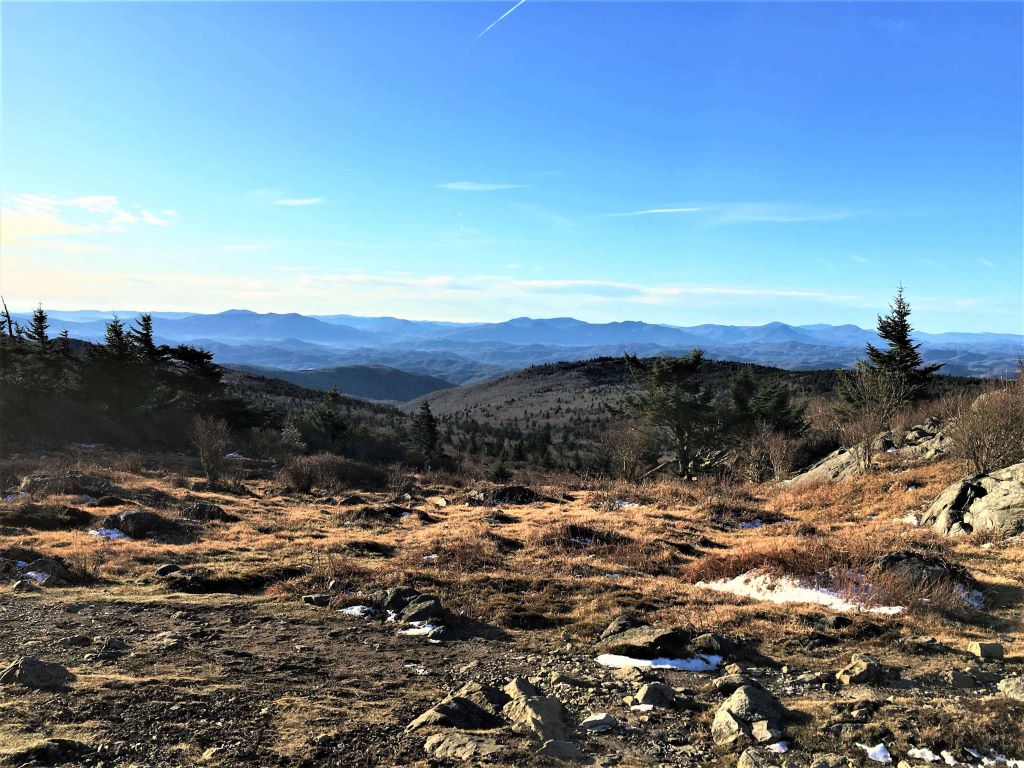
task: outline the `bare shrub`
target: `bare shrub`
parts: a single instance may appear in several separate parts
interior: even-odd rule
[[[898,412],[911,398],[913,387],[906,377],[896,373],[874,369],[860,363],[855,371],[845,373],[840,377],[838,389],[839,399],[835,408],[844,440],[855,452],[862,468],[866,470],[871,467],[875,436],[890,428]]]
[[[301,456],[293,458],[279,474],[278,483],[301,492],[309,492],[315,488],[326,491],[335,492],[356,488],[363,489],[381,489],[387,486],[389,478],[387,473],[379,467],[343,458],[334,454],[322,453],[311,456]]]
[[[1024,460],[1024,382],[1019,381],[993,388],[977,397],[962,393],[948,397],[944,402],[944,415],[947,421],[946,433],[951,443],[951,454],[968,465],[974,473],[987,473]]]
[[[643,424],[628,422],[622,422],[609,427],[604,438],[614,462],[615,470],[623,479],[635,481],[656,461],[658,442],[657,437],[650,428]]]
[[[799,446],[798,440],[781,433],[775,432],[768,435],[766,449],[774,480],[780,481],[788,478],[795,465],[795,461]]]
[[[196,416],[193,420],[191,430],[191,441],[198,452],[200,461],[203,471],[211,485],[217,482],[224,466],[224,457],[228,442],[229,432],[227,422],[222,419],[212,417]]]
[[[112,468],[118,471],[136,475],[141,474],[145,466],[145,460],[142,453],[133,451],[122,454],[112,463]]]

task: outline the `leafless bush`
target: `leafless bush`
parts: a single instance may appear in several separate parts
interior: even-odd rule
[[[610,451],[617,472],[626,480],[636,481],[657,457],[657,437],[646,425],[628,422],[623,422],[611,426],[605,433],[605,441]]]
[[[278,480],[280,484],[301,492],[308,492],[315,488],[333,492],[356,488],[361,489],[378,489],[386,487],[388,483],[388,474],[381,468],[343,458],[334,454],[322,453],[311,456],[301,456],[293,458],[279,474]]]
[[[911,398],[914,389],[905,377],[896,373],[879,370],[860,364],[855,371],[845,373],[840,377],[838,390],[839,398],[836,407],[836,414],[844,442],[854,450],[863,469],[870,469],[875,437],[890,428],[900,410]]]
[[[1024,460],[1024,382],[1018,381],[991,389],[976,397],[963,393],[948,397],[944,402],[944,415],[947,421],[946,433],[951,442],[951,454],[963,461],[976,473],[987,473]]]
[[[799,446],[799,440],[780,433],[774,432],[769,434],[766,443],[767,453],[773,476],[775,480],[780,481],[786,479],[792,471],[795,465],[795,461]]]
[[[192,422],[191,439],[198,452],[200,461],[203,471],[211,485],[216,483],[223,469],[225,452],[228,444],[229,430],[227,422],[222,419],[210,417],[196,416]]]

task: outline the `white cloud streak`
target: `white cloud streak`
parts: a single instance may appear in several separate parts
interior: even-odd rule
[[[285,198],[273,201],[274,205],[289,207],[300,207],[318,205],[325,203],[325,198],[321,197],[311,197],[307,198]]]
[[[504,183],[485,183],[466,181],[458,181],[439,184],[437,188],[448,190],[470,192],[482,192],[506,190],[523,188],[528,185]]]

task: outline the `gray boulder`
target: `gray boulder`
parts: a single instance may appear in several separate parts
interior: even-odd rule
[[[153,512],[144,510],[133,510],[109,516],[103,520],[102,527],[119,530],[131,538],[140,538],[150,533],[162,531],[167,527],[167,522],[159,515]]]
[[[1009,536],[1024,532],[1024,462],[984,475],[977,475],[949,486],[935,499],[924,514],[921,525],[931,527],[945,535],[967,535],[981,530]]]
[[[686,653],[689,639],[685,633],[677,629],[664,629],[647,626],[628,628],[601,640],[594,646],[598,652],[647,659],[663,657],[676,657]]]
[[[716,745],[735,747],[745,746],[759,739],[774,740],[782,735],[782,722],[786,713],[785,708],[772,694],[760,688],[752,686],[742,686],[732,693],[717,711],[712,724],[712,737]]]
[[[18,684],[28,688],[48,690],[63,688],[75,678],[62,664],[45,662],[30,656],[25,656],[17,660],[0,674],[0,685],[7,685]]]
[[[854,653],[849,664],[848,664],[836,674],[836,679],[844,685],[865,684],[875,683],[882,677],[884,670],[880,662],[868,654]]]
[[[998,689],[1004,696],[1017,701],[1024,702],[1024,677],[1016,677],[1012,678],[1005,678],[998,683]]]
[[[532,734],[543,741],[553,740],[560,741],[568,737],[570,728],[566,720],[566,713],[562,703],[552,697],[512,698],[503,708],[503,714],[513,730],[520,733]]]
[[[55,475],[33,474],[25,477],[19,487],[20,491],[32,494],[80,494],[98,497],[109,495],[111,484],[104,478],[87,475],[73,471],[69,471]]]

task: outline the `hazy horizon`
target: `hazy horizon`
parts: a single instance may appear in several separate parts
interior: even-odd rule
[[[492,322],[519,316],[571,316],[590,322],[633,320],[672,325],[849,324],[870,328],[901,282],[914,309],[914,324],[925,331],[1024,332],[1022,5],[1018,3],[722,3],[557,3],[528,0],[523,3],[4,3],[4,176],[0,289],[11,307],[95,308],[144,304],[154,310],[210,312],[241,306],[251,310]]]

